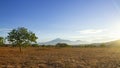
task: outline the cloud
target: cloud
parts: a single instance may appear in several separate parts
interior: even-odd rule
[[[94,43],[103,42],[108,42],[108,41],[120,39],[120,33],[119,29],[87,29],[85,30],[77,31],[77,33],[73,35],[70,36],[71,39],[79,40],[83,40]]]
[[[100,33],[104,31],[104,29],[89,29],[85,30],[78,31],[76,32],[80,32],[80,34],[95,34]]]
[[[12,30],[13,29],[5,28],[0,28],[0,32],[8,32]]]

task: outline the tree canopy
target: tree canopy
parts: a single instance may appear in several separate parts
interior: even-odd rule
[[[0,45],[3,45],[4,43],[4,38],[2,37],[0,37]]]
[[[38,39],[35,34],[36,33],[34,33],[30,31],[26,28],[22,27],[18,27],[20,28],[14,29],[10,32],[9,32],[7,37],[8,41],[12,43],[12,45],[19,46],[20,46],[20,49],[22,46],[29,45],[32,43],[36,43],[37,38]]]

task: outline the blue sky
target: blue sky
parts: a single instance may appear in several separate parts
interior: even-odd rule
[[[72,40],[81,40],[93,42],[100,42],[112,40],[120,38],[120,26],[119,28],[120,22],[120,0],[0,0],[0,36],[7,36],[7,34],[9,31],[11,29],[19,27],[25,27],[34,32],[35,32],[38,37],[39,37],[38,42],[41,42],[50,40],[56,38],[60,38]]]

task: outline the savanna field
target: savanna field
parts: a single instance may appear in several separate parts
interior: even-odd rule
[[[120,48],[114,48],[116,47],[112,48],[52,48],[36,47],[31,47],[23,48],[21,53],[19,52],[19,48],[15,47],[17,48],[9,47],[0,47],[0,68],[120,68]]]

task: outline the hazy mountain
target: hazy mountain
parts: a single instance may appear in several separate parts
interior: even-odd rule
[[[106,43],[106,45],[111,46],[120,46],[120,40],[114,40],[116,41],[111,41]]]
[[[41,43],[40,44],[53,45],[57,44],[58,43],[66,43],[72,45],[85,44],[89,43],[88,42],[79,40],[73,41],[63,39],[57,38],[53,40],[47,42]]]

